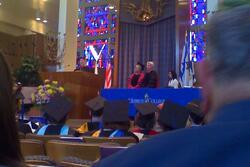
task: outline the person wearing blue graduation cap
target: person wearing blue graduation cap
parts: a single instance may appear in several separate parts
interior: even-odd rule
[[[50,102],[49,103],[42,107],[42,112],[44,113],[44,117],[48,120],[49,124],[47,125],[45,125],[38,129],[36,133],[38,135],[72,135],[76,132],[67,125],[65,124],[67,117],[68,113],[71,109],[72,108],[72,104],[70,100],[63,96],[58,96],[53,98],[52,98]]]

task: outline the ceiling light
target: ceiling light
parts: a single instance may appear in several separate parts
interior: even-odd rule
[[[45,19],[44,18],[43,23],[47,23],[48,21],[49,20]]]
[[[37,10],[36,13],[36,20],[39,21],[41,20],[41,15],[40,10]]]
[[[112,10],[116,7],[112,5],[109,5],[109,9]]]
[[[117,8],[116,10],[115,8],[115,12],[118,12]]]

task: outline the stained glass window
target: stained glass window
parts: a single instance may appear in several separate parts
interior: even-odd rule
[[[86,3],[99,2],[101,1],[99,0],[85,0],[86,2]]]
[[[193,29],[197,29],[195,31],[191,31],[190,34],[190,59],[195,62],[198,61],[199,61],[205,56],[206,52],[206,36],[205,32],[202,27],[203,25],[207,24],[207,0],[191,0],[190,7],[190,24]]]
[[[112,20],[111,29],[111,33],[115,34],[116,32],[117,16],[117,14],[112,14]]]
[[[80,0],[79,3],[78,30],[78,38],[77,65],[76,65],[78,69],[81,65],[84,60],[84,64],[90,68],[93,68],[96,64],[100,68],[107,68],[108,63],[112,63],[116,52],[115,49],[115,39],[117,31],[116,26],[118,17],[117,16],[117,8],[110,9],[108,4],[102,3],[108,1],[98,0]],[[97,4],[102,1],[101,5]]]
[[[86,8],[85,13],[85,35],[90,36],[94,36],[106,34],[108,33],[109,20],[108,17],[109,13],[109,9],[108,6],[93,6],[95,7],[90,7]]]

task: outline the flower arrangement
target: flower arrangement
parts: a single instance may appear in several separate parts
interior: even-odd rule
[[[59,85],[58,81],[51,81],[47,79],[48,80],[45,80],[43,85],[38,86],[36,92],[31,96],[32,98],[32,102],[34,102],[36,104],[44,104],[49,103],[51,98],[57,96],[64,96],[64,89],[63,87]]]

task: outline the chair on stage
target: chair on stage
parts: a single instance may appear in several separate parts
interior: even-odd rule
[[[136,139],[132,137],[117,137],[113,138],[105,137],[84,137],[83,140],[87,143],[117,143],[121,145],[122,146],[126,146],[130,143],[137,143]]]

